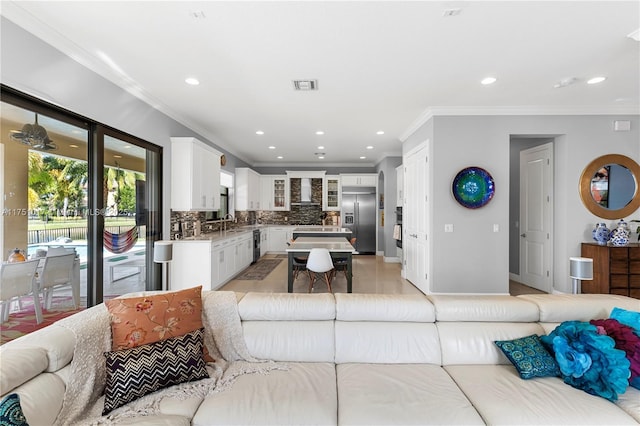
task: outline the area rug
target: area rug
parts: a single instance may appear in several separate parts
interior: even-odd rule
[[[262,280],[272,272],[280,263],[283,259],[262,259],[257,262],[246,269],[239,275],[234,279],[239,280]]]
[[[71,315],[80,311],[85,308],[75,309],[72,308],[71,297],[54,297],[52,303],[52,309],[49,310],[43,309],[43,323],[37,324],[34,307],[32,301],[27,298],[23,298],[23,309],[19,312],[11,312],[9,316],[9,320],[0,324],[0,345],[29,333],[45,327],[63,318]]]

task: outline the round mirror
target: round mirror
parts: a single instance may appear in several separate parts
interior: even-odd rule
[[[594,159],[583,171],[580,181],[580,194],[584,205],[590,212],[599,217],[607,219],[618,219],[628,216],[640,207],[640,166],[633,160],[626,156],[615,154],[611,154]]]

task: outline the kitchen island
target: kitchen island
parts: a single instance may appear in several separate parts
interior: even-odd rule
[[[352,231],[350,229],[333,226],[324,226],[322,227],[305,227],[295,228],[293,231],[293,239],[297,239],[299,237],[341,237],[350,240]]]

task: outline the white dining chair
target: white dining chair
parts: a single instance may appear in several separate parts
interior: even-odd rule
[[[306,266],[307,270],[311,272],[310,281],[309,292],[313,290],[313,285],[317,278],[316,274],[323,274],[326,283],[328,287],[329,292],[332,292],[331,285],[332,274],[334,267],[332,259],[328,249],[324,248],[312,248],[309,254]]]
[[[80,304],[80,290],[79,282],[73,279],[73,266],[75,258],[75,254],[72,253],[58,256],[47,256],[44,260],[44,264],[39,279],[39,290],[43,292],[44,308],[51,309],[52,298],[54,290],[65,286],[71,286],[74,306],[76,310]]]
[[[37,284],[35,277],[39,263],[38,259],[28,261],[2,264],[0,267],[0,292],[1,314],[2,323],[8,321],[12,302],[17,299],[23,296],[32,295],[36,316],[37,323],[40,324],[43,320],[42,311]]]

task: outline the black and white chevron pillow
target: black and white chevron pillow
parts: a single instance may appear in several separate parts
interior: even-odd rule
[[[185,382],[194,381],[209,377],[203,357],[203,343],[204,329],[198,329],[180,336],[129,349],[104,353],[106,360],[106,377],[104,415],[125,404],[152,392],[173,385]]]

